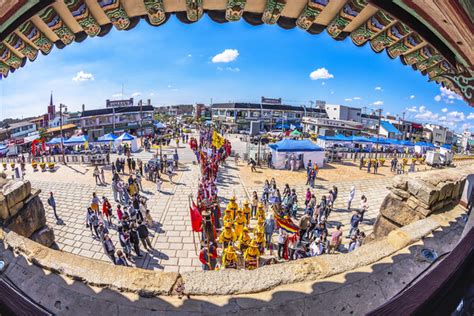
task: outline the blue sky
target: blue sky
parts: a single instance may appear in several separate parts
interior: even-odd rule
[[[50,91],[54,90],[55,104],[65,103],[71,111],[80,110],[82,103],[88,109],[105,107],[105,99],[120,99],[123,84],[125,98],[133,96],[137,99],[151,99],[154,105],[203,102],[201,103],[236,101],[258,102],[261,96],[281,98],[288,104],[309,104],[310,99],[373,109],[382,107],[384,114],[400,114],[405,111],[406,117],[418,121],[440,123],[453,129],[474,128],[474,111],[458,96],[440,87],[409,67],[403,66],[399,60],[391,60],[385,53],[375,54],[368,45],[361,48],[354,46],[349,38],[341,42],[335,41],[324,32],[319,35],[311,35],[299,29],[285,30],[277,26],[252,26],[243,21],[234,23],[216,24],[205,15],[198,23],[187,25],[180,22],[174,17],[161,27],[151,27],[143,20],[134,30],[121,32],[113,30],[104,38],[90,38],[81,43],[75,43],[61,50],[55,49],[47,56],[40,55],[37,60],[0,82],[0,118],[38,115],[46,112]]]

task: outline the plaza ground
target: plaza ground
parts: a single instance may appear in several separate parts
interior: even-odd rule
[[[162,194],[157,192],[154,184],[143,179],[144,194],[148,199],[148,207],[156,224],[151,231],[153,235],[152,243],[155,250],[148,252],[142,248],[143,257],[134,259],[134,266],[149,269],[183,272],[202,269],[198,258],[199,236],[195,233],[193,237],[189,215],[189,196],[195,197],[199,176],[199,170],[197,165],[193,163],[194,155],[187,147],[180,147],[178,152],[182,160],[172,183],[164,181]],[[104,254],[100,241],[93,239],[90,230],[85,226],[86,210],[90,203],[93,191],[97,193],[98,197],[105,196],[111,201],[115,212],[115,205],[111,188],[111,167],[105,167],[106,185],[96,185],[92,175],[93,167],[81,165],[58,165],[54,172],[34,172],[28,164],[25,178],[32,182],[32,187],[41,189],[41,198],[46,209],[48,225],[54,228],[57,244],[60,250],[108,262],[111,260]],[[371,232],[381,204],[388,191],[386,187],[394,175],[389,169],[387,159],[386,166],[379,168],[379,174],[369,174],[351,162],[328,165],[320,170],[316,184],[316,188],[312,190],[318,201],[334,184],[339,188],[339,194],[335,204],[335,209],[331,214],[328,224],[330,232],[337,224],[344,224],[344,234],[348,233],[351,214],[346,208],[347,198],[350,188],[354,185],[357,189],[352,207],[358,207],[361,195],[367,195],[369,208],[360,227],[367,235]],[[281,192],[286,182],[296,190],[302,207],[306,190],[306,175],[304,171],[296,172],[259,168],[257,173],[252,173],[249,167],[242,162],[236,167],[232,159],[220,170],[218,182],[219,194],[222,210],[233,195],[237,196],[237,202],[242,203],[255,189],[261,197],[264,180],[274,177]],[[55,193],[58,215],[63,220],[57,224],[51,209],[46,202],[50,191]],[[142,152],[134,155],[145,162],[157,152],[150,153]],[[120,247],[116,231],[112,229],[110,234],[118,250]],[[237,151],[244,150],[243,144],[237,144]],[[172,147],[164,151],[170,153],[174,151]],[[9,167],[7,173],[10,177],[12,173]],[[112,161],[117,157],[113,154]]]

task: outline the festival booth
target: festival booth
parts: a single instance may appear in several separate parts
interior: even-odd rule
[[[332,147],[336,144],[342,145],[345,146],[350,147],[352,143],[352,141],[351,137],[347,137],[341,134],[337,134],[339,135],[331,136],[318,136],[317,140],[316,141],[317,145],[323,148],[327,148]]]
[[[136,152],[138,151],[138,147],[136,137],[133,136],[125,132],[124,133],[115,139],[115,141],[116,145],[125,142],[129,142],[130,144],[130,149],[132,152]]]
[[[324,165],[324,161],[325,155],[324,149],[318,146],[309,140],[297,140],[285,139],[283,140],[269,145],[272,155],[272,163],[275,169],[286,169],[287,161],[291,154],[295,155],[298,161],[298,166],[306,166],[310,159],[313,163],[317,163],[320,167]]]
[[[436,146],[435,148],[434,144],[426,142],[416,142],[414,148],[415,146],[415,152],[418,154],[425,154],[427,151],[436,149]]]
[[[61,137],[55,137],[57,138],[52,138],[50,141],[46,142],[46,145],[51,146],[60,145],[63,140]]]
[[[293,130],[290,134],[290,136],[294,138],[298,138],[302,136],[302,133],[295,129],[296,130]]]
[[[113,142],[119,137],[115,135],[112,133],[108,133],[110,134],[106,134],[98,138],[97,142],[105,143],[109,142]]]
[[[87,135],[82,135],[78,136],[73,136],[68,139],[64,141],[64,145],[68,146],[81,145],[85,145],[85,147],[87,147],[88,139]]]

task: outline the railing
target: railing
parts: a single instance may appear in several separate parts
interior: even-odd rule
[[[30,164],[33,160],[37,162],[43,162],[47,163],[51,162],[56,163],[64,163],[64,159],[67,164],[87,164],[102,165],[110,163],[110,154],[79,154],[77,155],[65,155],[63,160],[63,155],[54,155],[35,157],[25,157],[25,162]],[[4,157],[0,159],[1,163],[18,163],[18,157]]]

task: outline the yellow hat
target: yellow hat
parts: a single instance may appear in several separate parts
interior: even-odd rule
[[[243,210],[240,208],[239,208],[235,211],[238,213],[243,213]]]
[[[232,228],[232,223],[230,222],[226,222],[225,224],[225,228]]]
[[[254,239],[253,238],[249,246],[252,247],[258,247],[258,244],[256,240]]]
[[[231,201],[235,202],[236,201],[236,197],[234,196],[233,196],[230,198],[230,202]]]
[[[231,209],[227,208],[226,207],[225,213],[230,213],[233,211]]]
[[[248,199],[245,199],[243,203],[245,205],[249,205],[250,204]]]
[[[234,249],[232,245],[229,245],[226,249],[226,253],[229,254],[235,253]]]
[[[266,221],[265,220],[263,217],[259,216],[257,220],[257,223],[262,224]]]
[[[263,208],[263,203],[259,202],[258,207],[259,208]]]
[[[248,232],[249,231],[248,227],[244,226],[243,230],[244,232]]]

